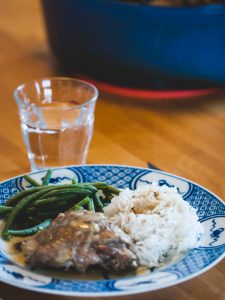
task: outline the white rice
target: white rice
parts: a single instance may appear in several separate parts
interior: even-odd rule
[[[176,188],[170,188],[166,186],[158,186],[155,182],[150,185],[145,185],[139,186],[136,190],[132,191],[127,188],[121,191],[119,195],[114,197],[111,202],[104,210],[104,214],[132,238],[132,250],[138,258],[140,264],[150,267],[157,267],[172,255],[180,254],[182,252],[199,245],[199,238],[203,232],[203,228],[198,219],[195,209],[188,204],[181,196],[178,192]]]

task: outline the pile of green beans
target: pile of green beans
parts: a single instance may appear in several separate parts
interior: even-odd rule
[[[19,192],[14,195],[7,200],[4,206],[0,206],[0,218],[5,218],[5,224],[1,234],[2,239],[8,240],[13,236],[28,236],[48,227],[53,219],[61,212],[65,212],[69,210],[79,210],[86,209],[92,211],[102,212],[105,204],[110,202],[113,196],[121,193],[118,189],[103,182],[93,182],[77,183],[73,178],[71,183],[59,185],[49,185],[52,173],[49,169],[42,180],[42,183],[40,184],[28,175],[23,176],[25,180],[30,183],[33,187]]]

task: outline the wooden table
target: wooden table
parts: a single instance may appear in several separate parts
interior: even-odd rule
[[[197,99],[191,103],[178,103],[174,105],[172,101],[143,104],[138,99],[134,101],[102,93],[96,109],[96,119],[94,135],[88,158],[88,163],[106,163],[134,165],[145,167],[149,162],[161,169],[190,179],[206,187],[224,199],[225,157],[225,92],[201,101]],[[0,176],[1,180],[29,171],[29,165],[24,144],[22,140],[17,109],[12,96],[14,88],[25,81],[40,77],[61,75],[47,46],[40,5],[37,0],[9,0],[0,2],[0,133],[0,163],[1,169]],[[145,294],[120,298],[127,299],[159,299],[220,300],[225,299],[225,261],[222,261],[215,267],[201,276],[176,286]],[[5,300],[20,299],[26,300],[43,299],[66,299],[66,297],[41,294],[23,290],[4,284],[0,284],[0,298]]]

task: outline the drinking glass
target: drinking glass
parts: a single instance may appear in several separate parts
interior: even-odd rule
[[[89,83],[81,80],[70,78],[56,77],[54,78],[45,78],[28,82],[18,87],[14,92],[14,96],[18,106],[21,123],[22,132],[28,155],[32,171],[44,169],[51,167],[79,164],[85,164],[90,142],[93,134],[94,114],[95,106],[98,95],[98,91],[96,87]]]

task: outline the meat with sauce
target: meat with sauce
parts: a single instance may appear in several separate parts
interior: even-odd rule
[[[117,272],[134,269],[138,266],[135,255],[129,250],[130,242],[130,238],[119,228],[113,224],[101,213],[96,213],[84,210],[77,212],[60,213],[56,219],[51,223],[50,227],[21,242],[21,248],[25,256],[26,263],[32,266],[39,266],[61,268],[66,269],[73,268],[80,272],[85,272],[89,266],[99,265],[106,269]]]

